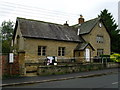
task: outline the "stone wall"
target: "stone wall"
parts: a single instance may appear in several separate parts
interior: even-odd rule
[[[108,63],[107,66],[107,68],[112,68],[119,67],[120,64],[116,63]]]
[[[47,75],[58,74],[62,74],[76,72],[85,71],[89,71],[91,69],[96,69],[101,68],[102,69],[103,68],[101,64],[93,65],[89,65],[85,64],[87,65],[66,65],[52,66],[40,66],[38,69],[38,75]]]
[[[118,67],[118,64],[110,64],[106,66],[102,64],[79,64],[77,65],[65,65],[51,66],[39,66],[37,72],[38,75],[54,75],[55,73],[55,75],[59,74],[63,74],[77,72],[89,71],[94,70],[98,70],[108,68]]]
[[[28,62],[31,63],[42,63],[46,57],[47,56],[55,56],[59,59],[57,60],[64,59],[73,58],[74,56],[74,50],[78,44],[79,43],[72,42],[58,41],[53,40],[49,40],[35,39],[27,38],[25,41],[25,62],[28,63]],[[38,46],[46,46],[46,54],[47,55],[43,56],[38,55]],[[58,47],[65,47],[65,56],[58,56]]]
[[[95,50],[91,56],[92,57],[97,56],[97,49],[103,49],[104,50],[104,54],[106,55],[110,55],[111,50],[110,52],[110,45],[111,47],[110,42],[110,37],[104,25],[102,23],[102,27],[100,28],[98,24],[99,24],[99,21],[89,34],[83,35],[82,36],[85,41],[90,43],[94,48]],[[102,42],[104,43],[97,43],[96,39],[97,35],[103,36],[104,41]]]

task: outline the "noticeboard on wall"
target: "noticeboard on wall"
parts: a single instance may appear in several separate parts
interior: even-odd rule
[[[53,56],[48,56],[47,59],[47,65],[57,65],[57,57]]]
[[[13,53],[9,53],[9,63],[13,63],[14,61],[14,54]]]

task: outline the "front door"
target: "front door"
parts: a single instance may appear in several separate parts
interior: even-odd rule
[[[85,50],[85,60],[88,62],[90,62],[90,50],[91,49],[87,48]]]

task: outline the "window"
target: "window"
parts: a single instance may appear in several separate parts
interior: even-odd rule
[[[99,25],[100,29],[102,27],[102,23],[100,21]]]
[[[97,43],[103,43],[104,41],[103,36],[97,35],[96,39]]]
[[[65,47],[59,47],[58,50],[58,56],[64,56],[65,54]]]
[[[47,55],[46,54],[46,46],[38,46],[38,55],[43,56]]]
[[[103,49],[97,49],[97,56],[103,55],[104,54]]]

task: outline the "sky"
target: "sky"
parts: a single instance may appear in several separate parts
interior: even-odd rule
[[[16,22],[16,17],[20,17],[29,19],[33,19],[43,21],[50,22],[54,23],[63,24],[67,21],[69,25],[73,25],[78,23],[78,19],[82,14],[85,20],[86,21],[95,18],[99,15],[102,10],[107,9],[109,13],[111,13],[113,16],[117,24],[118,22],[118,3],[120,0],[0,0],[0,25],[5,19],[6,21],[10,20],[14,22]]]
[[[120,2],[119,0],[118,9],[118,29],[120,29]]]

